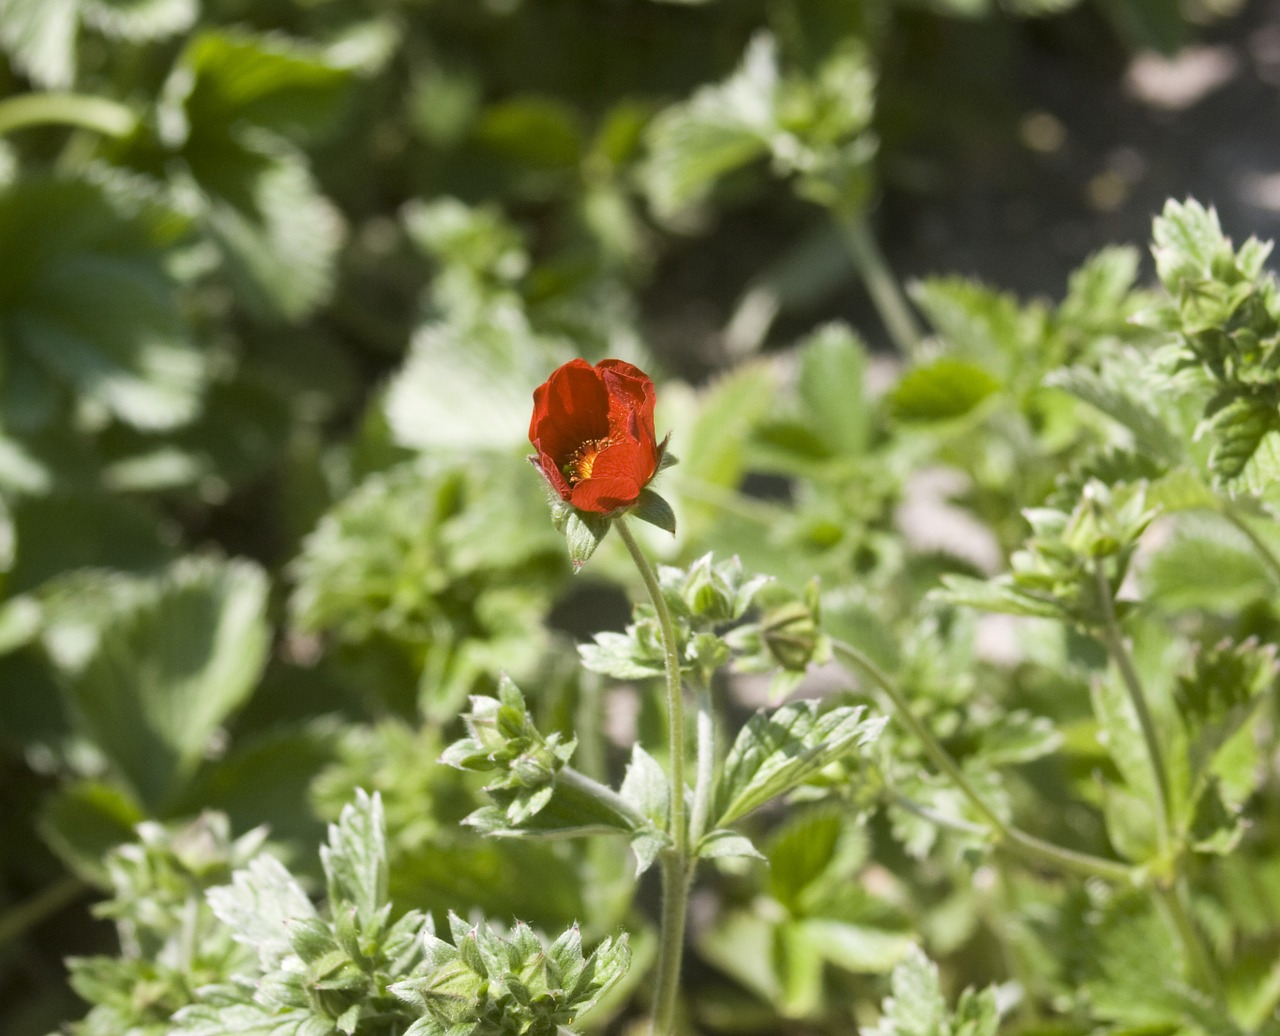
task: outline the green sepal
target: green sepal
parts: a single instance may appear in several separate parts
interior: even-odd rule
[[[647,487],[642,492],[630,512],[637,519],[642,520],[674,535],[676,530],[676,519],[670,504],[661,496]]]
[[[566,517],[563,530],[574,571],[579,571],[594,552],[611,527],[612,518],[574,509]]]

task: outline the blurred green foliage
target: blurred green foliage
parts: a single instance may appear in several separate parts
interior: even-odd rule
[[[727,702],[725,780],[706,839],[683,1009],[689,1031],[919,1034],[1280,1032],[1276,707],[1280,306],[1264,243],[1228,241],[1210,207],[1173,201],[1155,224],[1151,285],[1132,246],[1104,248],[1072,275],[1058,301],[1020,299],[968,278],[940,274],[897,294],[872,235],[877,199],[913,148],[1018,116],[997,104],[1008,54],[1039,33],[1111,27],[1106,48],[1176,47],[1193,25],[1171,0],[1040,2],[528,0],[0,0],[0,864],[0,1028],[7,1032],[441,1032],[483,1016],[482,1032],[545,1032],[570,1023],[626,1031],[645,1011],[656,913],[639,871],[664,848],[661,740],[662,712],[646,688],[663,667],[652,611],[621,603],[638,584],[613,536],[576,579],[524,454],[530,389],[568,357],[624,356],[654,370],[677,465],[660,476],[679,535],[644,529],[682,633],[681,665]],[[748,702],[789,691],[838,638],[886,671],[999,820],[1129,870],[1133,888],[1009,862],[988,822],[906,729],[867,718],[876,690],[824,669],[829,708],[794,703],[748,720]],[[559,818],[567,765],[588,790],[620,784],[619,838],[487,840],[461,821],[475,815],[506,836]],[[874,352],[881,326],[804,325],[814,300],[861,280],[900,355]],[[712,314],[714,354],[687,352],[701,304]],[[462,773],[437,762],[469,724],[475,744]],[[484,741],[499,700],[523,741]],[[519,766],[551,744],[563,750],[535,781]]]

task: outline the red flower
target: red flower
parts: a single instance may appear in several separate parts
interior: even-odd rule
[[[562,499],[581,511],[608,514],[634,505],[659,468],[664,444],[657,444],[654,425],[655,390],[650,378],[633,365],[617,359],[606,359],[594,367],[580,358],[560,366],[535,392],[529,437],[538,454],[531,460]]]

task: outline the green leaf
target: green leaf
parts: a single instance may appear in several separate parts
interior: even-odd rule
[[[911,935],[868,925],[824,918],[809,918],[795,922],[798,937],[809,945],[825,960],[849,972],[864,974],[876,974],[890,972],[915,945]]]
[[[197,413],[207,377],[206,362],[190,338],[174,284],[165,268],[165,251],[182,222],[161,211],[132,208],[108,195],[102,188],[85,182],[29,179],[0,190],[0,252],[10,257],[0,292],[0,337],[8,361],[0,377],[0,399],[7,408],[12,394],[66,390],[128,424],[147,430],[169,429],[190,421]],[[27,365],[24,384],[10,380],[23,370],[9,361],[13,350]],[[48,408],[34,423],[46,424],[57,412]]]
[[[880,1022],[874,1029],[864,1030],[864,1036],[941,1036],[949,1032],[947,1005],[942,993],[936,965],[931,963],[919,947],[914,947],[894,971],[892,977],[892,995],[884,1000]]]
[[[647,818],[661,831],[665,831],[668,824],[670,800],[670,787],[666,773],[653,757],[639,744],[634,744],[632,755],[619,791],[621,795],[638,813]]]
[[[396,443],[417,450],[448,449],[506,449],[527,442],[531,387],[544,379],[552,348],[536,337],[523,312],[508,304],[493,304],[480,324],[441,322],[424,325],[413,336],[408,357],[386,392],[385,411]]]
[[[261,853],[233,875],[232,884],[210,889],[207,898],[215,916],[232,930],[236,940],[257,952],[263,972],[275,971],[293,952],[290,926],[297,921],[317,918],[316,911],[306,893],[280,861],[268,853]]]
[[[48,88],[69,87],[74,80],[76,67],[75,50],[78,0],[0,0],[0,41],[16,65],[38,84]]]
[[[865,347],[852,331],[843,324],[830,324],[820,329],[799,347],[800,367],[797,390],[803,417],[837,456],[859,456],[865,452],[872,433],[874,411],[865,394],[867,356]]]
[[[1097,371],[1084,367],[1071,367],[1052,372],[1045,378],[1045,384],[1061,389],[1089,404],[1119,423],[1131,433],[1137,448],[1170,464],[1178,464],[1187,452],[1180,438],[1148,403],[1150,386],[1136,384],[1131,369],[1117,365],[1114,369],[1105,368]],[[1146,399],[1134,393],[1141,387],[1149,390]]]
[[[676,531],[676,517],[669,503],[652,489],[645,488],[629,513],[639,520],[644,521],[674,535]]]
[[[1046,314],[1038,304],[1022,308],[1012,295],[997,292],[982,284],[962,277],[938,277],[918,282],[911,287],[911,296],[949,347],[949,356],[954,359],[962,359],[989,369],[999,364],[987,377],[1002,376],[1005,372],[1034,359],[1045,335]]]
[[[202,758],[215,731],[251,695],[266,659],[270,631],[265,618],[267,583],[261,570],[244,561],[186,560],[152,583],[143,599],[109,616],[83,666],[67,675],[68,689],[82,728],[151,813],[160,812],[176,799]]]
[[[572,509],[567,516],[564,531],[569,557],[575,571],[579,571],[594,552],[611,527],[612,521],[604,516]]]
[[[889,396],[889,403],[895,417],[902,421],[915,422],[945,421],[961,417],[971,412],[1000,388],[1000,382],[980,365],[965,360],[943,357],[924,366],[915,367],[905,374]]]
[[[258,127],[286,137],[313,137],[331,128],[341,112],[352,77],[351,70],[330,60],[321,50],[279,35],[263,36],[234,31],[204,30],[191,40],[178,61],[178,75],[192,79],[188,90],[181,95],[192,142],[197,149],[213,145],[215,139],[234,136],[239,125]],[[121,0],[111,0],[113,7]]]
[[[929,599],[975,608],[984,611],[1023,616],[1046,618],[1062,618],[1064,614],[1062,607],[1053,601],[1036,598],[1018,590],[1007,578],[984,580],[966,576],[946,575],[943,579],[943,588],[930,591]]]
[[[158,117],[161,142],[182,160],[173,175],[180,191],[196,201],[197,217],[223,254],[227,274],[248,305],[264,318],[292,320],[308,315],[328,297],[343,227],[338,211],[318,190],[303,155],[284,138],[317,135],[330,127],[338,113],[352,73],[316,52],[282,39],[208,31],[197,36],[184,51],[167,84]]]
[[[791,703],[771,713],[758,712],[741,732],[726,757],[716,798],[714,827],[724,827],[777,796],[798,787],[831,762],[866,747],[878,737],[886,721],[882,718],[866,719],[864,707],[838,707],[822,714],[816,701]]]
[[[519,166],[536,169],[573,169],[581,161],[585,143],[577,109],[555,98],[526,96],[492,105],[483,112],[475,129],[476,138],[491,149]]]
[[[1206,209],[1195,200],[1189,199],[1183,204],[1170,199],[1153,225],[1153,253],[1159,278],[1171,292],[1175,292],[1186,282],[1212,278],[1215,264],[1231,255],[1230,243],[1223,234],[1216,212],[1213,208]]]
[[[697,857],[704,859],[731,857],[741,857],[762,860],[767,859],[746,836],[728,829],[718,829],[708,832],[700,841],[697,848]]]
[[[949,1011],[942,993],[936,965],[932,964],[918,946],[913,946],[892,973],[892,995],[884,1000],[880,1022],[876,1027],[862,1030],[864,1036],[995,1036],[999,1027],[999,1006],[994,988],[976,992],[966,989],[959,999],[954,1012]]]
[[[668,218],[703,197],[722,176],[768,154],[769,138],[775,129],[778,80],[776,47],[772,37],[762,33],[753,39],[739,68],[725,83],[702,87],[687,101],[667,109],[654,118],[646,135],[650,157],[642,178],[652,205],[659,215]]]
[[[1059,319],[1074,328],[1106,330],[1122,326],[1132,313],[1133,306],[1131,292],[1138,275],[1140,257],[1137,249],[1130,246],[1108,246],[1092,255],[1069,276],[1067,294],[1058,311]]]
[[[41,835],[71,870],[97,885],[108,885],[108,875],[104,861],[109,850],[135,839],[135,828],[146,819],[136,803],[117,788],[95,781],[79,781],[64,785],[50,797],[44,805],[39,824]]]
[[[79,0],[81,16],[85,24],[107,36],[133,41],[158,39],[186,31],[194,24],[198,13],[198,0]]]
[[[201,218],[207,232],[220,248],[226,263],[226,273],[247,305],[265,319],[300,320],[326,301],[331,291],[336,256],[344,235],[340,214],[330,201],[321,194],[303,158],[286,147],[260,138],[254,148],[227,150],[216,166],[212,155],[203,155],[192,164],[196,185],[204,201]]]
[[[1239,531],[1221,519],[1189,515],[1179,519],[1173,536],[1152,555],[1143,571],[1143,584],[1147,595],[1158,607],[1172,611],[1202,608],[1225,613],[1239,610],[1253,601],[1264,599],[1274,592],[1275,584],[1267,569],[1259,565],[1256,551]]]
[[[380,913],[387,901],[389,881],[385,823],[380,795],[371,796],[359,789],[354,802],[344,808],[337,824],[330,825],[328,845],[321,848],[321,859],[325,870],[330,906],[335,912],[349,906],[354,907],[360,932],[374,931]]]

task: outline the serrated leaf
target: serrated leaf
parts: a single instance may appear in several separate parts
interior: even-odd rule
[[[1213,208],[1206,209],[1194,200],[1188,199],[1184,204],[1169,200],[1153,225],[1153,253],[1159,278],[1171,292],[1176,292],[1184,282],[1212,277],[1214,263],[1230,250],[1230,246],[1222,232],[1216,212]]]
[[[265,319],[299,320],[326,301],[332,286],[335,259],[345,232],[339,211],[320,191],[302,157],[287,147],[261,140],[255,150],[236,149],[243,158],[239,170],[224,158],[221,167],[192,165],[203,200],[201,219],[207,231],[223,252],[227,274],[247,304]]]
[[[666,773],[653,757],[639,744],[634,744],[632,751],[632,756],[619,790],[622,797],[643,816],[651,820],[659,830],[665,831],[668,823],[670,802],[670,786]]]
[[[1092,329],[1114,327],[1131,314],[1130,294],[1137,277],[1140,259],[1138,249],[1128,246],[1109,246],[1095,253],[1069,276],[1067,294],[1059,309],[1060,319],[1073,326]]]
[[[335,911],[347,905],[354,907],[361,932],[367,933],[374,930],[379,914],[388,900],[388,883],[389,879],[385,821],[380,794],[370,795],[358,789],[355,801],[344,808],[337,824],[329,826],[329,844],[321,849],[321,858],[327,878],[329,901]]]
[[[1177,464],[1186,452],[1182,441],[1165,423],[1158,413],[1133,391],[1138,386],[1120,381],[1121,371],[1108,376],[1108,371],[1098,371],[1085,367],[1070,367],[1051,372],[1045,379],[1046,384],[1067,392],[1097,409],[1124,427],[1132,434],[1135,447],[1170,464]]]
[[[215,731],[251,694],[265,663],[270,634],[265,615],[267,584],[263,573],[249,562],[186,561],[173,566],[143,599],[109,617],[83,665],[67,675],[66,683],[83,729],[150,811],[160,812],[180,795],[183,785],[202,758]]]
[[[650,153],[643,179],[651,202],[660,215],[670,217],[705,195],[720,177],[768,153],[768,139],[774,127],[778,77],[776,47],[771,36],[761,33],[754,38],[739,69],[724,83],[701,88],[688,101],[664,110],[653,120],[646,135]]]
[[[182,223],[159,211],[130,210],[85,181],[23,180],[0,191],[0,253],[10,256],[0,294],[0,339],[5,342],[6,366],[0,386],[6,408],[14,391],[68,390],[126,423],[147,430],[169,429],[187,422],[197,413],[207,376],[206,363],[189,336],[174,285],[165,268],[165,249]],[[37,427],[53,419],[57,410],[48,407],[32,419]],[[27,360],[25,384],[11,381]]]
[[[1213,442],[1208,465],[1215,476],[1226,483],[1241,477],[1256,455],[1263,450],[1265,440],[1270,440],[1260,459],[1262,470],[1255,473],[1251,482],[1262,490],[1280,477],[1280,451],[1275,440],[1280,440],[1280,415],[1273,404],[1262,399],[1238,397],[1216,412],[1204,425]]]
[[[961,417],[971,412],[1000,388],[1000,382],[984,368],[975,363],[964,360],[944,357],[923,366],[916,367],[906,373],[888,397],[894,416],[901,421],[914,422],[944,421]]]
[[[1191,520],[1200,516],[1186,516],[1179,520],[1173,536],[1154,553],[1143,571],[1143,584],[1150,599],[1162,608],[1172,610],[1202,608],[1224,612],[1242,608],[1252,601],[1266,598],[1274,589],[1274,581],[1259,563],[1256,551],[1241,532],[1220,519]]]
[[[982,284],[962,277],[928,278],[911,286],[911,296],[950,347],[949,356],[989,368],[999,362],[1005,369],[1028,361],[1027,351],[1044,338],[1046,315],[1041,307],[1034,305],[1023,308],[1012,295],[997,292]],[[998,377],[1004,370],[989,371],[987,377]]]
[[[885,723],[883,718],[866,718],[864,707],[840,707],[821,713],[817,702],[807,701],[786,705],[772,713],[757,713],[740,733],[725,760],[713,812],[717,819],[713,827],[724,827],[773,798],[799,786],[831,762],[868,745],[877,738]]]
[[[266,852],[252,859],[247,867],[234,873],[231,884],[210,889],[207,896],[214,915],[231,929],[236,940],[256,951],[263,972],[274,971],[293,951],[293,936],[289,927],[296,922],[316,918],[315,908],[301,887],[280,861]]]
[[[863,1036],[938,1036],[949,1031],[947,1006],[941,990],[937,968],[918,946],[914,946],[894,970],[892,976],[892,995],[886,998],[882,1006],[882,1016],[877,1026],[863,1031]]]

